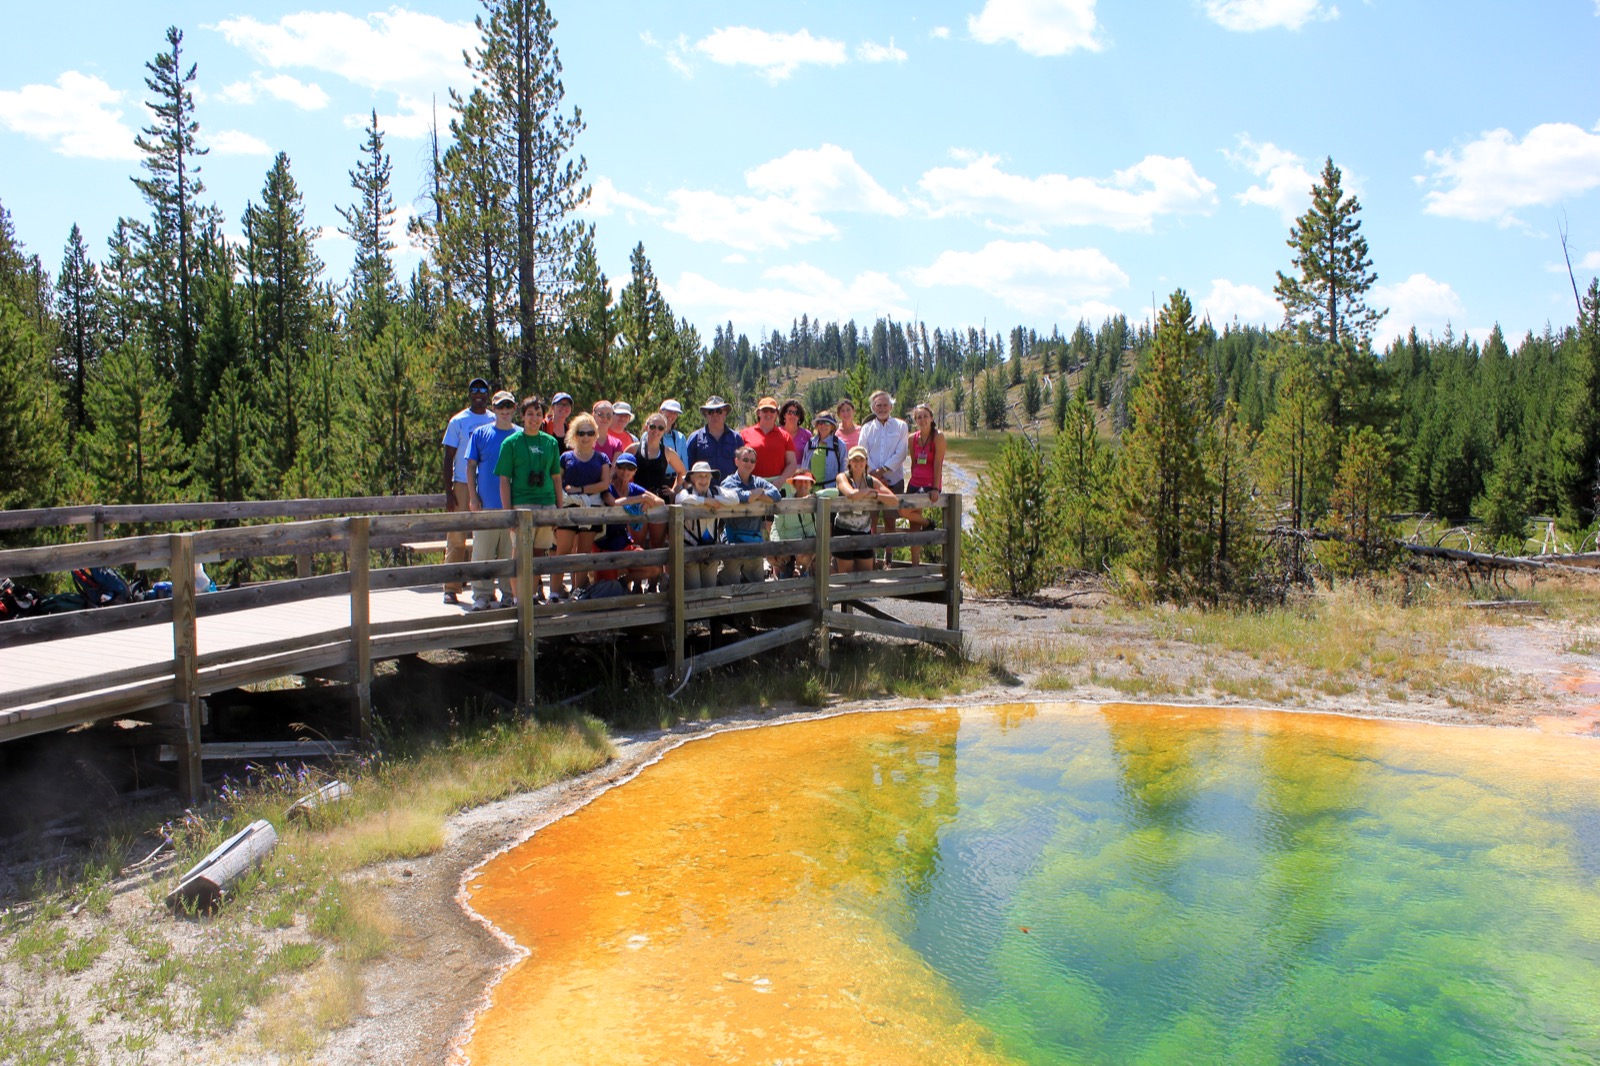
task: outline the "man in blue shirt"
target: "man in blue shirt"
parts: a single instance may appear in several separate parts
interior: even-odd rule
[[[695,462],[705,461],[712,467],[717,478],[727,478],[736,472],[735,453],[744,444],[739,432],[727,428],[727,418],[731,405],[722,397],[713,395],[700,407],[706,425],[689,436],[687,464],[692,467]]]
[[[517,401],[509,391],[499,391],[491,398],[495,421],[471,431],[466,450],[470,493],[469,507],[472,512],[502,510],[500,478],[496,470],[502,443],[517,431],[514,422]],[[472,556],[473,563],[512,558],[511,530],[502,529],[474,530]],[[471,611],[489,610],[494,604],[494,579],[475,579],[472,583],[474,601]],[[514,586],[510,576],[500,579],[501,602],[506,605],[514,604]]]
[[[742,444],[737,450],[735,459],[736,471],[722,481],[719,490],[721,501],[729,503],[752,503],[765,499],[774,506],[781,498],[781,491],[766,479],[754,474],[757,457],[756,449]],[[756,544],[764,542],[763,515],[729,518],[722,520],[721,540],[731,544]],[[760,557],[725,560],[719,579],[721,585],[760,582],[764,580],[764,560]]]

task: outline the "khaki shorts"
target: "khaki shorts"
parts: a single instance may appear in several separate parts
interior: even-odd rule
[[[533,547],[535,551],[552,551],[555,547],[555,531],[553,526],[534,526]],[[516,509],[527,510],[535,509],[530,506],[521,506]]]

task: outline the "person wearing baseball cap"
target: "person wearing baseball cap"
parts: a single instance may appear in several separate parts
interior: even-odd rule
[[[547,415],[543,426],[544,430],[559,442],[566,441],[567,420],[574,408],[574,399],[568,392],[556,392],[551,398]]]
[[[682,405],[675,399],[668,398],[660,406],[659,411],[666,418],[668,428],[663,437],[663,444],[676,452],[686,468],[690,465],[688,457],[687,442],[687,435],[676,427],[683,412]]]
[[[469,405],[450,418],[443,436],[445,509],[447,513],[469,511],[470,485],[467,467],[466,447],[472,432],[479,427],[493,423],[495,418],[487,409],[491,390],[487,380],[476,376],[469,383]],[[466,531],[451,531],[446,534],[445,563],[460,563],[468,560]],[[464,588],[458,581],[444,584],[444,603],[459,604],[458,595]]]
[[[473,430],[467,446],[469,509],[474,512],[502,510],[505,505],[501,495],[501,479],[496,470],[502,446],[507,439],[519,431],[514,423],[517,401],[512,392],[501,390],[492,396],[494,421]],[[472,558],[473,563],[510,559],[512,555],[511,530],[502,528],[474,530],[473,535]],[[473,611],[486,611],[494,606],[495,579],[473,579]],[[499,578],[501,606],[512,606],[515,602],[512,577]]]
[[[816,515],[808,510],[798,512],[777,514],[774,519],[772,537],[773,543],[814,538],[816,534]],[[773,560],[774,577],[780,579],[809,575],[814,557],[812,553],[775,556]],[[795,499],[808,499],[815,481],[809,470],[801,468],[789,480]]]
[[[625,401],[615,401],[613,405],[614,417],[613,432],[628,437],[631,444],[637,444],[639,440],[638,436],[632,433],[628,428],[634,416],[632,405]]]
[[[699,407],[706,424],[689,436],[687,447],[687,461],[690,466],[702,461],[710,465],[719,480],[737,471],[735,456],[743,441],[739,433],[727,428],[727,416],[732,405],[720,396],[712,395]]]
[[[793,438],[778,424],[779,405],[775,398],[767,396],[761,398],[757,405],[757,422],[741,431],[742,441],[757,451],[757,463],[754,473],[782,490],[797,468],[798,462]]]

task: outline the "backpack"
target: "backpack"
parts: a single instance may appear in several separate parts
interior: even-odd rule
[[[35,612],[38,606],[40,597],[37,591],[29,587],[15,585],[10,578],[0,579],[0,621],[4,621],[27,616]]]
[[[103,566],[72,569],[72,580],[89,607],[96,607],[133,602],[136,598],[126,581],[114,570]]]

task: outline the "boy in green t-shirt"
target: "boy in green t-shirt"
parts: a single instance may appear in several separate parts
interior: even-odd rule
[[[524,400],[521,406],[523,429],[503,441],[494,472],[501,478],[502,500],[506,508],[557,507],[564,503],[561,492],[559,459],[563,446],[552,436],[541,429],[546,407],[541,398],[534,396]],[[534,532],[533,554],[542,555],[554,548],[554,529],[550,526],[536,526]]]

